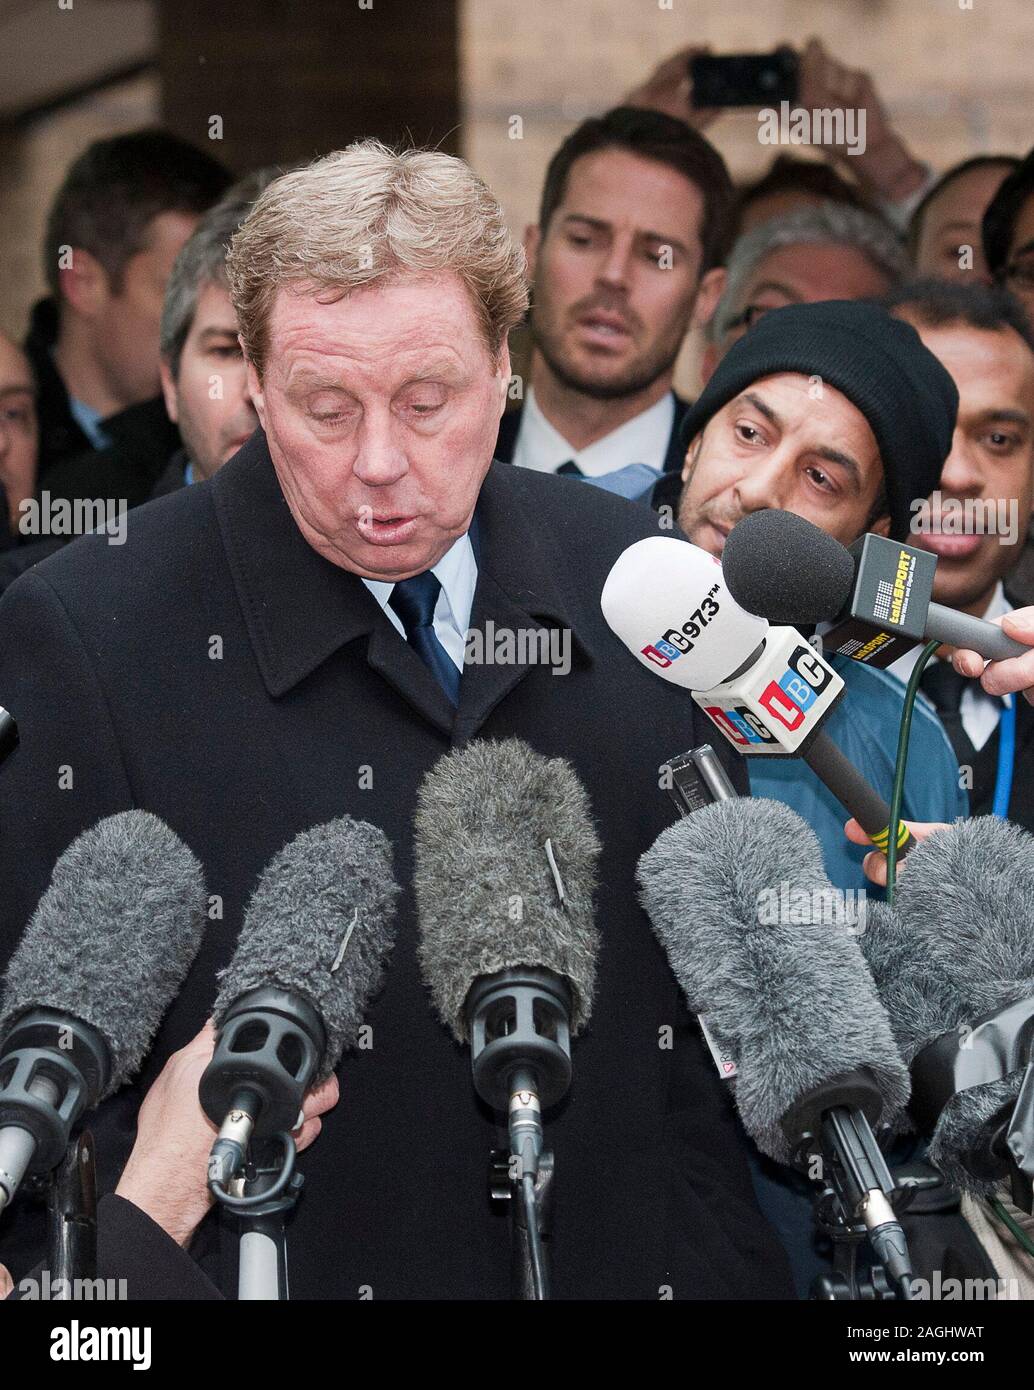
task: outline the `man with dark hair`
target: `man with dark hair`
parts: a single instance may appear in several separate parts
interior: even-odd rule
[[[1012,611],[1004,586],[1021,555],[1034,499],[1034,335],[1019,302],[1001,286],[964,286],[927,279],[895,292],[886,301],[894,316],[914,326],[926,346],[952,375],[959,393],[959,411],[951,449],[929,506],[917,510],[908,543],[932,552],[938,559],[933,596],[938,603],[990,620]],[[933,659],[924,672],[921,687],[934,704],[951,739],[969,793],[973,815],[996,811],[1034,830],[1034,711],[1025,701],[1007,703],[956,673],[949,661]],[[919,648],[901,658],[891,669],[904,680],[912,673]]]
[[[124,461],[124,493],[130,505],[145,498],[156,478],[146,476],[155,457],[163,467],[177,440],[159,399],[158,330],[165,285],[174,260],[202,214],[224,192],[231,179],[214,157],[163,131],[143,130],[95,142],[71,165],[50,212],[44,246],[44,270],[51,294],[34,305],[26,344],[40,387],[40,476],[54,496],[90,496],[90,466],[77,464],[69,473],[58,467],[91,451],[111,450]]]
[[[1006,155],[981,155],[966,160],[948,169],[929,189],[912,214],[907,231],[908,254],[918,274],[969,283],[987,281],[990,275],[981,240],[981,225],[984,214],[1005,177],[1019,165],[1019,159]]]
[[[532,284],[531,333],[535,351],[524,407],[503,417],[496,457],[540,471],[578,473],[631,495],[642,492],[654,476],[679,465],[678,426],[685,406],[671,392],[675,360],[690,324],[707,322],[725,281],[720,265],[732,183],[719,153],[686,123],[655,111],[622,106],[578,126],[553,157],[546,174],[538,224],[526,229],[525,244]]]
[[[765,173],[738,191],[731,220],[731,236],[738,237],[769,220],[808,208],[820,207],[830,202],[864,211],[874,216],[879,215],[875,205],[866,198],[856,184],[850,182],[829,164],[813,159],[807,159],[781,153],[774,160]]]

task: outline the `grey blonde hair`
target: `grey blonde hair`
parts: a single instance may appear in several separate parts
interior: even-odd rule
[[[498,200],[463,160],[441,153],[417,150],[395,151],[373,139],[358,142],[278,178],[265,189],[232,239],[225,268],[247,356],[261,377],[268,347],[269,316],[278,291],[287,286],[347,294],[381,280],[452,270],[470,293],[488,348],[495,356],[510,330],[523,319],[527,305],[524,252],[510,235]]]

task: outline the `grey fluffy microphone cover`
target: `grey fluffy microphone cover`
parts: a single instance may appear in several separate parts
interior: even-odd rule
[[[416,817],[416,868],[414,881],[421,928],[420,963],[438,1013],[460,1042],[470,1040],[463,1004],[475,979],[521,965],[543,967],[569,980],[572,992],[572,1033],[586,1025],[593,997],[598,939],[592,906],[600,847],[586,790],[567,760],[542,756],[518,739],[477,741],[442,758],[420,787]],[[562,907],[545,846],[549,840],[567,898]]]
[[[792,1105],[822,1083],[860,1068],[870,1069],[884,1098],[884,1117],[889,1123],[909,1098],[909,1079],[856,939],[854,920],[833,921],[832,891],[815,834],[791,808],[768,799],[746,798],[716,803],[696,811],[664,831],[638,865],[641,899],[692,1010],[702,1015],[736,1056],[735,1098],[742,1121],[762,1151],[783,1163],[793,1159],[781,1122]],[[763,893],[783,894],[790,904],[797,895],[812,895],[818,919],[811,926],[780,919],[788,914],[765,911]]]
[[[1019,827],[991,816],[959,821],[916,846],[897,885],[895,907],[872,914],[861,942],[905,1059],[909,1063],[928,1044],[945,1033],[969,1028],[982,1016],[1034,995],[1034,838]],[[930,1140],[929,1157],[950,1182],[977,1195],[993,1193],[996,1183],[970,1173],[964,1158],[975,1149],[985,1151],[987,1130],[1017,1098],[1024,1073],[1020,1068],[1006,1076],[959,1092],[944,1107]]]
[[[179,837],[158,817],[137,809],[108,817],[78,836],[57,860],[50,882],[9,964],[0,1023],[1,1037],[17,1017],[36,1007],[67,1012],[98,1030],[107,1041],[112,1057],[112,1072],[105,1096],[121,1086],[138,1069],[152,1042],[162,1016],[180,988],[198,950],[206,918],[206,892],[201,865]]]
[[[263,872],[248,905],[233,960],[221,976],[214,1012],[216,1026],[221,1025],[228,1009],[243,993],[266,985],[306,998],[323,1020],[328,1042],[314,1084],[329,1077],[347,1046],[354,1045],[368,1005],[381,984],[395,934],[395,902],[400,889],[393,875],[391,846],[383,832],[372,824],[345,816],[301,832],[274,856]]]

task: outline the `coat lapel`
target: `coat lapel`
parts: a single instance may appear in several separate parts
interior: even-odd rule
[[[532,669],[527,660],[481,661],[465,667],[456,711],[429,670],[392,625],[359,577],[332,564],[312,549],[298,530],[280,488],[261,430],[232,461],[219,470],[210,485],[230,570],[261,676],[271,696],[279,698],[312,673],[343,645],[366,638],[366,662],[422,717],[458,743],[473,737],[496,706]],[[549,628],[571,629],[572,660],[590,664],[593,657],[582,637],[588,626],[562,576],[565,570],[559,538],[529,515],[516,468],[496,461],[484,481],[477,508],[480,561],[469,629],[483,633],[486,651],[491,635]]]

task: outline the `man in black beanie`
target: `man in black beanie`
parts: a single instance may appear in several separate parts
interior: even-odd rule
[[[868,530],[906,541],[918,506],[936,486],[952,440],[959,395],[949,374],[909,325],[893,319],[883,308],[860,301],[831,301],[785,307],[768,312],[727,352],[685,419],[687,454],[681,474],[660,479],[651,498],[658,510],[666,506],[691,541],[719,557],[730,529],[749,512],[774,506],[803,516],[847,545]],[[834,655],[833,662],[847,683],[847,693],[823,726],[843,753],[889,802],[904,686],[891,674]],[[866,848],[848,842],[843,832],[847,813],[806,764],[797,759],[750,759],[751,793],[785,802],[798,812],[820,837],[829,878],[841,891],[871,889],[862,867]],[[968,814],[968,799],[959,785],[957,762],[932,707],[920,698],[913,714],[903,813],[909,820],[943,822]],[[815,1237],[808,1183],[756,1154],[753,1171],[760,1205],[783,1239],[802,1298],[816,1275],[829,1272],[828,1249]],[[965,1228],[952,1236],[969,1241]]]
[[[952,377],[909,325],[891,317],[884,308],[861,301],[826,301],[771,310],[724,357],[685,419],[687,453],[681,474],[660,479],[651,498],[656,509],[667,508],[691,541],[719,557],[729,532],[748,512],[773,507],[800,514],[847,546],[867,531],[906,540],[919,505],[936,486],[952,441],[958,398]],[[843,752],[889,801],[904,686],[895,677],[840,659],[849,692],[824,726]],[[827,871],[835,887],[858,890],[869,887],[863,868],[865,849],[844,838],[845,810],[806,765],[796,760],[751,760],[752,791],[787,802],[813,826],[823,846]],[[925,703],[917,707],[912,726],[909,771],[905,789],[905,816],[920,821],[946,821],[969,813],[956,762],[938,721]]]

